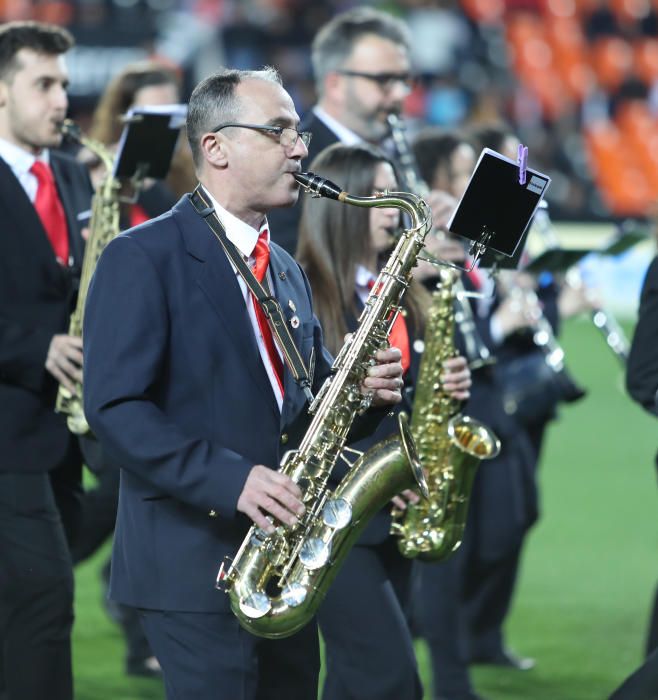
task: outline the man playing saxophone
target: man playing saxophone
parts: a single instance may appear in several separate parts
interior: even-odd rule
[[[73,615],[73,577],[68,545],[76,517],[82,460],[77,438],[69,433],[64,417],[53,412],[59,382],[73,390],[82,377],[82,340],[67,333],[84,246],[78,216],[90,207],[92,188],[84,167],[57,151],[62,139],[61,124],[66,114],[68,77],[64,56],[74,43],[70,34],[59,27],[33,22],[8,22],[0,28],[0,288],[0,602],[0,696],[13,700],[70,700],[73,696],[70,637]]]
[[[283,640],[260,639],[244,631],[229,610],[229,600],[212,587],[220,560],[234,554],[251,521],[270,534],[276,521],[293,527],[304,511],[301,490],[293,480],[274,470],[287,450],[296,447],[308,424],[306,387],[316,392],[330,372],[330,356],[323,346],[320,326],[313,314],[307,281],[296,264],[277,244],[270,244],[266,214],[273,208],[293,205],[299,193],[294,176],[307,153],[308,135],[298,131],[299,118],[275,71],[227,71],[210,76],[196,87],[189,102],[187,131],[201,185],[195,198],[184,197],[171,211],[118,237],[104,250],[90,288],[85,317],[85,410],[90,426],[110,456],[122,466],[121,490],[109,595],[138,609],[148,640],[161,665],[168,698],[286,698],[305,700],[316,696],[319,661],[317,634],[314,624]],[[294,343],[310,377],[310,388],[297,383],[252,296],[202,215],[211,216],[212,205],[226,233],[226,245],[255,267],[280,303]],[[401,400],[400,350],[379,350],[360,390],[372,394],[374,405],[396,404]],[[368,432],[386,412],[374,409],[360,419],[361,430]]]

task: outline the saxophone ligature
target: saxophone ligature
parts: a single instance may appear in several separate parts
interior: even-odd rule
[[[80,143],[100,159],[106,171],[106,175],[94,195],[89,230],[89,236],[86,242],[76,305],[70,318],[68,334],[73,336],[82,337],[84,307],[90,281],[101,253],[110,240],[118,234],[120,229],[119,216],[119,192],[121,185],[112,175],[114,156],[105,145],[82,134],[79,128],[73,121],[66,119],[62,124],[62,131],[64,135]],[[80,436],[89,433],[90,429],[85,417],[82,401],[82,384],[78,382],[75,394],[60,383],[56,400],[55,410],[65,415],[69,431]]]
[[[295,178],[306,191],[358,207],[394,207],[406,212],[411,218],[411,227],[404,230],[368,297],[356,330],[343,346],[335,360],[330,377],[325,381],[309,409],[312,420],[298,449],[286,453],[279,469],[301,488],[306,509],[299,523],[292,527],[273,520],[275,531],[269,535],[259,527],[252,526],[233,560],[226,560],[218,572],[217,587],[228,593],[232,610],[243,627],[258,636],[276,638],[289,636],[307,624],[315,613],[347,553],[371,517],[396,494],[405,489],[414,487],[427,494],[425,479],[405,414],[399,414],[399,433],[376,445],[358,458],[333,492],[327,487],[330,473],[345,447],[348,433],[355,417],[368,409],[371,398],[362,394],[360,387],[377,350],[387,346],[388,333],[399,308],[400,301],[411,280],[411,272],[431,225],[431,214],[425,202],[418,196],[403,192],[380,193],[370,197],[357,197],[342,191],[338,186],[312,173],[296,173]]]
[[[399,537],[398,548],[404,556],[425,561],[440,561],[456,550],[461,543],[466,522],[472,485],[481,460],[495,458],[500,452],[500,441],[492,430],[482,423],[460,413],[460,402],[449,395],[441,386],[440,375],[443,370],[443,361],[457,355],[454,343],[455,312],[453,286],[459,271],[443,268],[429,309],[425,335],[425,346],[416,384],[411,428],[427,478],[430,496],[416,504],[408,504],[405,510],[393,509],[391,533]]]

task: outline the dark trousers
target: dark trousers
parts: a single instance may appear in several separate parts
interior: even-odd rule
[[[318,614],[318,619],[325,644],[326,678],[322,695],[322,700],[419,700],[423,696],[411,637],[402,605],[408,596],[410,562],[402,558],[393,539],[389,537],[383,544],[368,546],[355,546],[348,555],[330,588]]]
[[[314,621],[292,636],[284,639],[272,640],[259,638],[242,629],[233,613],[194,613],[148,610],[140,610],[140,619],[149,642],[162,667],[167,700],[312,700],[316,699],[320,663],[317,627]]]
[[[480,562],[467,570],[463,593],[467,630],[468,652],[471,660],[492,660],[504,653],[504,644],[503,625],[511,606],[518,576],[521,550],[520,546],[503,558],[489,562]]]
[[[17,473],[0,473],[0,635],[5,692],[8,700],[71,700],[73,692],[70,637],[73,620],[73,583],[72,564],[65,532],[73,533],[75,522],[75,472],[79,473],[80,463],[68,462],[50,475],[46,473],[21,474]],[[56,501],[64,508],[65,517],[61,518]]]
[[[427,643],[430,655],[435,697],[455,698],[466,697],[472,692],[468,663],[466,621],[462,598],[463,569],[467,552],[463,545],[447,559],[439,563],[416,562],[414,566],[414,598],[413,613],[414,627]]]

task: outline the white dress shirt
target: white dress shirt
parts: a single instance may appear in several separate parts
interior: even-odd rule
[[[32,203],[35,202],[38,185],[38,181],[36,177],[30,170],[37,159],[34,155],[23,149],[3,139],[0,139],[0,157],[7,163],[25,191]],[[49,151],[44,148],[38,158],[49,165]]]
[[[252,269],[255,263],[254,250],[260,234],[263,230],[268,229],[267,241],[269,245],[270,237],[266,218],[258,231],[233,215],[221,206],[211,194],[204,187],[204,191],[208,196],[226,233],[228,239],[233,243]],[[249,319],[257,341],[258,349],[273,390],[280,411],[283,401],[283,393],[279,384],[276,372],[271,362],[257,319],[254,304],[258,302],[254,299],[241,275],[229,259],[230,264],[234,271],[244,299]],[[271,290],[272,288],[271,271],[269,265],[266,274]],[[275,346],[285,367],[282,353],[273,334]]]

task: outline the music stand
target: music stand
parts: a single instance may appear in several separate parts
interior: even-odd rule
[[[567,271],[583,258],[592,253],[598,253],[598,251],[589,249],[549,248],[536,257],[523,267],[523,271],[534,274],[538,274],[542,272],[549,272],[554,273]]]
[[[130,180],[136,188],[145,178],[162,179],[167,175],[180,130],[185,121],[186,105],[166,105],[164,106],[135,108],[129,111],[124,118],[125,126],[121,135],[115,160],[113,176],[120,180]]]
[[[526,183],[519,184],[519,164],[486,147],[481,153],[473,173],[456,209],[453,213],[447,227],[449,231],[471,241],[471,252],[476,263],[486,248],[508,258],[514,255],[545,192],[550,183],[550,177],[527,167]]]
[[[643,230],[641,222],[631,220],[627,220],[622,223],[617,233],[609,243],[599,252],[604,255],[615,256],[625,252],[638,243],[649,239],[646,223]]]

